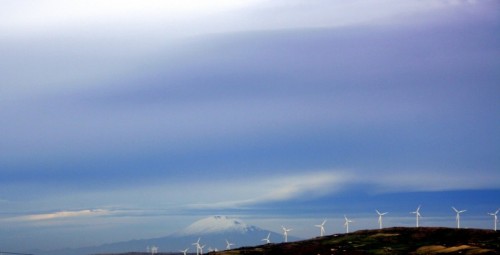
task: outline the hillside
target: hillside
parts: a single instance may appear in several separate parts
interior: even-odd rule
[[[415,228],[397,227],[378,230],[363,230],[348,234],[341,234],[333,235],[295,242],[271,244],[252,247],[244,247],[226,251],[206,253],[214,255],[237,255],[241,254],[250,255],[276,255],[285,254],[289,255],[344,254],[362,255],[367,254],[409,254],[416,255],[439,254],[458,254],[467,255],[481,254],[485,255],[494,254],[500,254],[500,232],[496,232],[491,230],[469,229],[459,229],[428,227]],[[126,253],[137,255],[147,255],[147,253]],[[178,253],[158,253],[158,255],[167,254],[180,254]]]
[[[344,234],[334,235],[291,243],[272,244],[268,245],[253,247],[246,247],[229,251],[219,252],[210,254],[227,255],[245,254],[249,255],[256,254],[285,254],[289,255],[318,254],[500,254],[500,232],[495,232],[490,230],[468,229],[432,228],[410,228],[397,227],[380,230],[363,230],[348,234]]]

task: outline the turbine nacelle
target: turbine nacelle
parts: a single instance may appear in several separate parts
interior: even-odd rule
[[[379,216],[381,216],[385,215],[389,212],[380,213],[377,209],[376,211]]]
[[[451,208],[458,214],[462,213],[466,211],[468,210],[459,210],[461,211],[458,210],[454,207]]]

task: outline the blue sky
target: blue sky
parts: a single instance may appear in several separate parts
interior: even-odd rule
[[[485,214],[500,208],[500,118],[500,36],[500,4],[496,1],[398,1],[394,0],[364,1],[223,1],[126,1],[0,1],[0,134],[0,247],[15,251],[24,248],[55,249],[167,235],[206,215],[225,214],[241,217],[249,223],[278,231],[281,224],[292,225],[297,236],[309,237],[315,234],[313,225],[328,217],[327,232],[342,232],[342,216],[348,214],[357,221],[350,229],[376,228],[375,207],[388,211],[386,225],[413,226],[412,211],[422,203],[423,225],[454,226],[452,206],[469,210],[462,218],[466,227],[491,228],[491,219]]]

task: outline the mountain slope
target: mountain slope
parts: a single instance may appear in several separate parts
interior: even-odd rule
[[[226,247],[226,240],[234,244],[231,248],[235,248],[245,246],[255,246],[263,243],[262,239],[267,237],[268,233],[272,233],[270,238],[272,242],[282,242],[282,234],[262,229],[256,226],[248,225],[240,219],[232,218],[224,216],[212,216],[200,220],[193,223],[184,229],[167,236],[157,238],[134,240],[113,243],[92,247],[87,247],[76,249],[68,249],[46,252],[37,251],[36,255],[81,255],[111,253],[136,252],[145,252],[147,247],[157,246],[161,252],[174,252],[188,248],[191,251],[195,251],[195,246],[191,245],[200,239],[200,245],[205,245],[204,252],[210,250],[224,250]],[[298,240],[298,238],[289,236],[290,241]]]

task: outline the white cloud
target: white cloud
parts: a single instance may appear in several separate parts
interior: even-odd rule
[[[70,218],[77,218],[84,217],[99,216],[108,215],[111,213],[109,210],[101,209],[86,209],[88,210],[72,211],[60,211],[51,213],[39,214],[34,214],[10,218],[7,220],[16,221],[41,221],[54,220]]]
[[[198,0],[169,0],[163,1],[157,0],[147,1],[129,0],[85,1],[81,0],[69,1],[52,0],[35,2],[29,1],[13,1],[5,6],[1,19],[4,26],[15,30],[10,33],[50,33],[57,31],[72,32],[71,29],[86,27],[97,29],[101,26],[111,26],[115,27],[131,25],[128,29],[138,26],[145,27],[165,22],[175,24],[199,19],[217,13],[221,13],[241,8],[260,1],[256,0],[233,1],[223,0],[204,1]]]
[[[305,173],[295,173],[288,176],[278,176],[257,180],[242,180],[230,187],[226,184],[221,184],[225,186],[225,190],[230,190],[232,194],[236,194],[242,199],[218,201],[216,200],[210,203],[194,203],[187,206],[188,208],[201,209],[208,209],[212,208],[217,209],[248,207],[259,204],[280,201],[286,201],[305,197],[309,198],[313,198],[325,195],[333,192],[341,187],[350,178],[342,171],[314,171]]]
[[[225,187],[225,191],[230,190],[232,194],[242,199],[230,199],[222,200],[212,199],[210,203],[191,203],[186,208],[195,209],[216,209],[239,208],[248,208],[259,204],[280,201],[289,201],[306,197],[310,199],[345,192],[346,188],[360,186],[371,187],[368,191],[379,193],[445,191],[459,190],[500,188],[498,181],[500,176],[477,175],[474,171],[457,171],[457,175],[450,175],[449,171],[440,172],[435,170],[395,171],[388,172],[382,171],[362,171],[358,169],[350,171],[340,170],[326,171],[308,171],[304,173],[295,173],[289,176],[282,176],[266,179],[247,181],[242,181],[233,186],[226,184],[219,184]],[[201,186],[200,189],[210,193],[214,188]]]
[[[68,1],[52,0],[50,1],[2,1],[3,6],[0,12],[0,31],[6,32],[10,35],[44,35],[61,32],[68,33],[87,30],[93,31],[94,36],[96,31],[118,35],[117,31],[133,34],[143,31],[152,31],[151,28],[162,28],[163,34],[192,34],[231,31],[294,28],[301,27],[324,27],[349,25],[362,23],[367,24],[388,20],[392,22],[404,20],[412,15],[446,8],[476,4],[478,1],[408,1],[386,0],[354,1],[326,1],[322,0],[310,1],[299,0],[295,1],[245,0],[236,1],[224,0],[205,1],[201,0],[167,0],[163,1],[157,0],[144,1],[134,0],[112,0],[102,1],[92,0],[88,1],[80,0]]]

